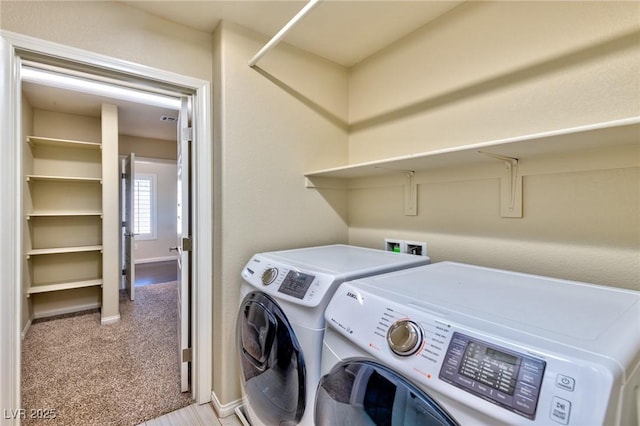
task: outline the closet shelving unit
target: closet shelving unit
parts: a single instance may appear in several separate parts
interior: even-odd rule
[[[27,138],[25,187],[27,219],[25,260],[28,266],[28,286],[27,295],[103,285],[102,270],[102,154],[101,143],[30,136]]]
[[[416,215],[417,195],[414,178],[415,173],[440,168],[471,165],[489,161],[502,161],[505,165],[504,174],[501,178],[501,213],[503,217],[521,217],[522,205],[522,180],[518,170],[519,161],[544,156],[555,156],[559,158],[584,151],[629,146],[640,148],[640,117],[629,118],[502,139],[378,160],[341,166],[305,173],[305,185],[309,188],[321,188],[345,189],[349,187],[349,182],[355,179],[406,174],[407,180],[405,187],[405,215]],[[515,215],[508,210],[519,211]]]

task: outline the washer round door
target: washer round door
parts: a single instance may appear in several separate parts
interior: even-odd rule
[[[337,364],[328,374],[321,378],[316,397],[315,418],[315,426],[333,426],[341,424],[355,426],[374,425],[383,426],[421,425],[428,426],[458,426],[456,420],[428,395],[399,375],[383,365],[372,361],[360,359],[350,359]]]
[[[303,415],[305,407],[305,363],[300,345],[286,316],[278,304],[267,294],[255,291],[248,294],[241,303],[236,326],[238,351],[240,358],[241,377],[246,397],[254,413],[258,416],[260,421],[270,425],[290,425],[297,424]]]

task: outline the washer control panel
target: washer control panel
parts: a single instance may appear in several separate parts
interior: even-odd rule
[[[325,312],[329,333],[338,332],[354,347],[416,383],[432,395],[443,395],[464,405],[493,419],[493,423],[550,425],[555,424],[565,425],[593,423],[602,424],[607,421],[609,395],[615,388],[614,383],[617,372],[606,360],[599,359],[591,354],[567,349],[566,344],[532,339],[530,335],[520,334],[511,328],[478,320],[464,312],[448,311],[435,304],[409,299],[398,302],[389,300],[386,295],[362,291],[354,284],[348,282],[342,284],[332,298]],[[345,357],[362,356],[346,352]],[[330,350],[340,353],[340,347]]]
[[[316,306],[320,303],[334,283],[334,278],[329,275],[297,268],[267,259],[257,255],[250,260],[241,273],[243,279],[257,289],[268,294],[276,296],[280,299],[307,306]]]
[[[314,275],[309,274],[293,270],[289,270],[284,277],[278,291],[298,299],[304,299],[312,284],[315,279]]]

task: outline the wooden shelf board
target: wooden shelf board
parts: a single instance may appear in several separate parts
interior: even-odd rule
[[[97,286],[103,286],[103,280],[102,278],[88,280],[67,282],[61,282],[48,284],[36,285],[30,287],[27,291],[28,294],[31,294],[64,290]]]
[[[97,142],[82,141],[61,139],[43,137],[33,136],[28,136],[27,141],[32,145],[45,145],[61,147],[88,148],[86,149],[101,149],[101,143]]]
[[[102,178],[81,177],[61,176],[39,175],[26,175],[27,181],[49,181],[72,182],[81,182],[98,183],[102,183]]]
[[[64,253],[90,252],[91,251],[101,251],[103,247],[102,245],[93,245],[91,246],[86,246],[64,247],[49,248],[39,249],[33,249],[28,251],[27,254],[28,256],[35,255],[59,254]]]
[[[27,218],[36,217],[53,217],[76,216],[102,216],[102,211],[35,211],[27,214]]]
[[[640,116],[631,118],[559,130],[456,147],[374,161],[348,165],[305,173],[305,177],[312,179],[316,177],[344,179],[371,177],[407,171],[419,171],[437,168],[466,165],[489,161],[496,161],[478,153],[480,151],[512,158],[525,158],[538,155],[561,155],[582,150],[633,144],[640,146]]]

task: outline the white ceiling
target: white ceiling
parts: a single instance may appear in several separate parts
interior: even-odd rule
[[[287,35],[284,41],[299,48],[316,54],[346,67],[350,67],[459,5],[463,1],[399,0],[323,0],[298,23]],[[302,0],[258,1],[242,0],[224,1],[214,0],[210,1],[122,1],[127,5],[180,24],[206,32],[212,32],[221,20],[230,21],[270,37],[277,33],[307,2]]]
[[[101,103],[108,103],[118,105],[118,125],[120,134],[163,140],[176,140],[177,131],[175,122],[161,120],[161,116],[173,117],[177,118],[177,111],[163,108],[94,95],[31,83],[23,82],[22,86],[24,94],[33,108],[94,117],[101,117]]]
[[[324,0],[297,24],[285,37],[285,42],[347,67],[352,66],[459,5],[463,1],[399,0]],[[205,32],[212,32],[221,20],[230,21],[270,37],[278,31],[307,3],[301,0],[253,1],[242,0],[222,1],[214,0],[202,1],[122,1],[127,5],[180,24]],[[155,107],[110,99],[28,83],[24,83],[24,92],[32,107],[76,114],[99,116],[101,102],[116,103],[119,107],[119,128],[121,134],[160,139],[175,140],[175,123],[169,123],[159,120],[162,115],[175,116],[176,112]]]

